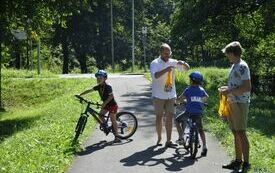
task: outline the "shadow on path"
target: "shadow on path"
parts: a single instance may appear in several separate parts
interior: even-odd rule
[[[122,145],[133,141],[132,139],[128,139],[126,140],[122,140],[122,142],[120,143],[113,143],[113,141],[106,142],[108,141],[105,140],[101,141],[92,145],[85,147],[85,149],[81,151],[76,153],[76,155],[80,156],[87,155],[100,150],[103,149],[108,146],[113,146]]]
[[[124,159],[120,160],[120,162],[122,162],[124,166],[128,166],[129,167],[138,165],[143,166],[150,166],[148,167],[155,166],[161,164],[162,164],[167,167],[165,169],[169,171],[181,171],[183,167],[187,167],[194,164],[196,160],[192,159],[188,157],[184,157],[184,155],[188,154],[187,152],[181,153],[180,154],[179,148],[176,149],[174,155],[173,153],[171,157],[165,157],[161,156],[157,157],[157,156],[162,154],[163,153],[168,149],[164,147],[157,149],[157,146],[151,146],[143,150],[135,153]]]

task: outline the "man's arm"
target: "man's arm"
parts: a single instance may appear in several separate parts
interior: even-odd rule
[[[172,71],[172,69],[175,67],[172,66],[170,66],[162,70],[155,73],[154,76],[156,79],[157,79],[167,72]]]
[[[185,70],[188,71],[190,68],[189,64],[184,61],[178,61],[177,65],[182,65]]]

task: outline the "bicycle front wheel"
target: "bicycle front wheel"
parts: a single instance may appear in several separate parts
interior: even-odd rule
[[[75,142],[76,142],[78,138],[83,131],[86,125],[87,121],[87,116],[83,115],[82,114],[79,118],[79,119],[75,128],[75,136],[73,140]]]
[[[137,119],[134,114],[133,114],[129,112],[118,112],[116,120],[117,118],[118,133],[118,137],[122,139],[126,139],[130,137],[136,132],[138,125]]]
[[[190,140],[190,145],[189,143],[190,148],[190,152],[191,158],[195,159],[196,157],[196,155],[198,151],[198,141],[199,143],[198,135],[198,131],[194,129],[192,129],[190,133],[191,133]]]

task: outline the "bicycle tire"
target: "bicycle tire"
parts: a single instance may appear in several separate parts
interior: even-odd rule
[[[78,120],[77,124],[75,128],[75,135],[73,141],[76,142],[80,135],[80,133],[81,135],[86,125],[87,121],[87,116],[83,115],[81,115]]]
[[[195,159],[196,157],[196,155],[198,151],[198,141],[199,143],[198,139],[199,141],[198,136],[198,131],[195,129],[191,129],[190,136],[190,144],[189,142],[190,150],[190,154],[191,158]]]
[[[126,139],[130,137],[136,132],[138,125],[137,119],[133,113],[129,112],[119,112],[116,117],[118,126],[118,137],[121,139]]]

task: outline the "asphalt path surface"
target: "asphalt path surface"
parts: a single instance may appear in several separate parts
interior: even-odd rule
[[[107,82],[111,84],[113,88],[114,94],[119,106],[119,111],[125,110],[133,112],[136,116],[139,124],[136,132],[129,140],[124,140],[118,144],[113,144],[112,141],[114,138],[111,133],[107,136],[100,131],[97,126],[91,135],[83,145],[83,151],[77,153],[72,165],[68,168],[67,173],[154,173],[173,172],[196,173],[226,173],[232,171],[223,169],[221,164],[226,163],[230,160],[225,151],[219,144],[217,140],[206,132],[206,137],[208,148],[208,152],[207,157],[200,157],[201,148],[199,151],[196,160],[190,158],[186,150],[181,146],[174,148],[166,148],[163,146],[155,146],[157,139],[155,128],[155,116],[153,113],[153,108],[151,99],[150,82],[142,75],[110,75]],[[174,142],[177,138],[176,128],[174,127],[172,135],[172,139]],[[166,135],[164,126],[163,129],[163,143],[165,143]],[[91,77],[91,75],[84,75],[81,77]],[[76,77],[80,76],[72,76]],[[84,129],[88,130],[92,129]]]

